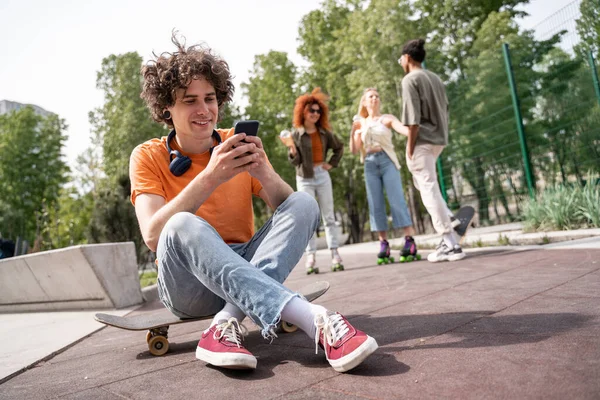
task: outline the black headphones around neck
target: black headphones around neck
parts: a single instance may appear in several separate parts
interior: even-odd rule
[[[169,145],[170,141],[174,139],[176,134],[174,128],[169,134],[167,138],[166,145],[167,150],[169,153],[169,161],[170,159],[169,169],[174,176],[180,176],[186,172],[190,167],[192,162],[190,158],[181,154],[178,150],[172,150]],[[218,146],[222,141],[220,136],[215,129],[212,133],[212,138],[216,140],[217,144],[213,146],[209,149],[209,155],[213,155],[212,154],[214,147]],[[173,156],[175,157],[173,160]]]

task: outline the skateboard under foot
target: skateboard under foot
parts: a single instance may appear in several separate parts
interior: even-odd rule
[[[167,308],[156,311],[142,313],[131,317],[114,315],[102,313],[97,313],[94,317],[98,322],[121,329],[137,331],[143,330],[147,330],[146,339],[150,353],[156,356],[162,356],[169,350],[168,332],[169,326],[178,324],[203,320],[212,319],[215,315],[211,315],[195,318],[185,319],[181,319],[172,314]],[[308,300],[312,302],[327,292],[330,286],[328,282],[320,281],[308,285],[297,291]],[[299,328],[292,324],[282,321],[278,327],[285,332],[290,333],[295,331]]]

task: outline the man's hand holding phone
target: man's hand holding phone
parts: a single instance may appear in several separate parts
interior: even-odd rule
[[[250,174],[260,180],[266,177],[266,174],[270,173],[272,170],[268,162],[261,139],[258,136],[259,121],[252,120],[236,122],[234,131],[234,135],[244,133],[246,138],[238,143],[237,143],[236,147],[244,146],[250,144],[254,145],[251,150],[238,158],[242,158],[251,155],[255,156],[251,160],[252,164],[257,164],[249,170]]]

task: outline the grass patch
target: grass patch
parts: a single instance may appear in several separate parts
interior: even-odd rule
[[[141,288],[142,288],[155,284],[157,280],[157,271],[143,271],[139,276],[140,280],[140,284]]]
[[[530,232],[534,231],[567,230],[583,228],[600,228],[600,186],[596,182],[595,177],[590,173],[587,177],[587,185],[578,184],[549,188],[539,194],[535,200],[529,200],[524,209],[524,229]]]
[[[510,245],[510,239],[506,236],[501,233],[500,233],[498,237],[498,245],[502,246],[506,246]]]

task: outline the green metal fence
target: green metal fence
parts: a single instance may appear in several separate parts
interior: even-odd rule
[[[600,172],[600,87],[598,82],[597,65],[600,25],[592,18],[582,18],[591,12],[600,13],[600,0],[577,0],[562,8],[528,32],[508,30],[504,35],[505,41],[496,48],[482,49],[478,58],[469,62],[466,76],[448,85],[448,95],[450,103],[450,143],[438,162],[441,189],[451,207],[468,204],[476,206],[481,224],[507,222],[520,218],[523,202],[548,187],[560,184],[584,183],[589,173],[596,178]]]

